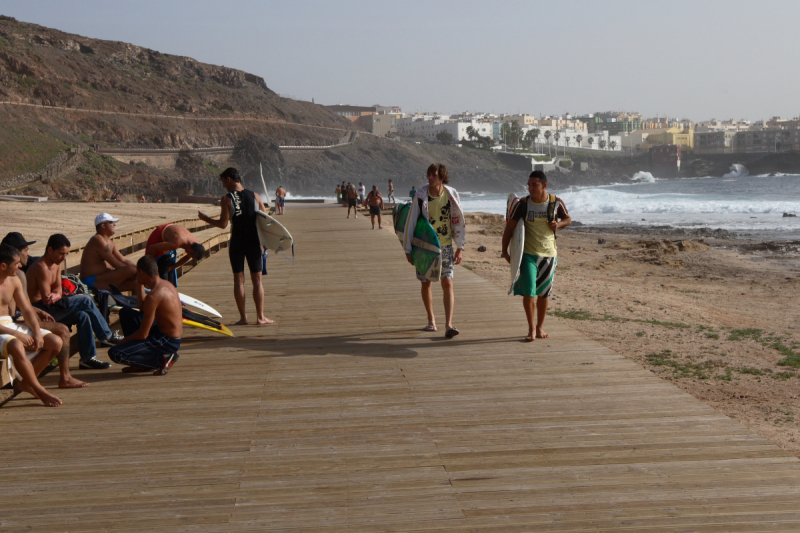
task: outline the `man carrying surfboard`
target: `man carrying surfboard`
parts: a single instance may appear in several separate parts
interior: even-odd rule
[[[127,365],[121,370],[127,373],[153,371],[153,375],[165,375],[179,358],[178,351],[180,347],[183,328],[182,306],[177,289],[167,281],[160,278],[157,262],[152,256],[144,255],[137,263],[137,285],[136,292],[138,305],[141,310],[125,307],[119,311],[120,322],[125,336],[121,342],[108,351],[109,358],[116,363]],[[149,293],[145,294],[145,289],[149,289]]]
[[[524,244],[519,276],[513,286],[514,294],[523,296],[523,304],[528,322],[529,330],[525,340],[532,343],[536,338],[549,338],[543,329],[550,294],[552,290],[557,261],[556,230],[570,225],[571,219],[562,200],[554,195],[547,193],[547,177],[543,171],[533,171],[528,180],[529,195],[519,201],[509,215],[502,241],[502,255],[510,264],[511,260],[508,250],[514,231],[520,221],[524,221]],[[534,329],[534,314],[536,321]]]
[[[263,312],[264,296],[262,281],[263,256],[257,229],[256,211],[267,212],[259,195],[243,187],[238,170],[232,167],[226,169],[220,176],[222,185],[228,193],[220,201],[221,210],[220,219],[214,219],[201,212],[197,212],[200,219],[213,226],[224,229],[231,223],[232,227],[229,245],[229,257],[234,277],[234,296],[240,315],[237,325],[247,325],[248,321],[245,308],[244,265],[246,259],[253,287],[253,297],[256,308],[258,325],[271,324],[275,322],[265,317]]]
[[[441,250],[441,283],[443,291],[446,325],[446,337],[451,338],[459,334],[459,330],[452,325],[454,302],[454,292],[453,285],[454,265],[460,264],[462,259],[462,251],[465,244],[466,230],[460,199],[457,191],[448,185],[449,179],[447,170],[444,165],[437,163],[429,166],[427,170],[428,184],[420,188],[412,200],[410,212],[406,221],[403,243],[408,261],[413,265],[412,254],[412,243],[417,222],[420,217],[427,218],[437,234]],[[417,270],[417,278],[422,282],[421,293],[423,302],[426,310],[428,321],[425,331],[437,331],[433,310],[432,283]]]

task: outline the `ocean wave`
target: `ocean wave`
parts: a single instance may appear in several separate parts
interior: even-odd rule
[[[671,193],[634,195],[630,193],[604,189],[585,189],[574,192],[564,192],[561,196],[571,213],[600,214],[637,214],[660,213],[711,214],[749,214],[795,212],[800,209],[800,201],[782,201],[751,199],[716,199],[706,195],[680,194]]]
[[[656,182],[656,178],[649,172],[643,171],[638,171],[631,177],[631,181],[641,182],[654,183]]]

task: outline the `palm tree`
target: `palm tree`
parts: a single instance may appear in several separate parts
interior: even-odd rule
[[[590,136],[588,139],[588,141],[590,148],[591,149],[594,142],[594,138]]]
[[[580,149],[583,138],[581,134],[578,134],[575,138],[576,141],[578,145],[578,149],[579,147]]]
[[[558,153],[557,147],[558,145],[558,141],[560,137],[560,133],[558,132],[556,132],[553,137],[555,141],[556,147],[556,156]]]
[[[532,148],[535,137],[534,130],[528,130],[525,134],[524,139],[528,145],[528,149]]]
[[[605,139],[601,139],[598,144],[600,149],[605,149],[606,143]]]
[[[466,128],[466,132],[467,136],[471,139],[476,136],[476,132],[473,126],[472,127],[471,125]]]
[[[544,136],[547,142],[548,146],[548,155],[550,155],[550,145],[549,141],[551,136],[551,132],[552,131],[548,130],[544,133]]]
[[[534,144],[535,144],[537,139],[541,133],[540,129],[536,128],[532,129],[534,130],[530,130],[533,132],[533,136]]]
[[[610,149],[613,150],[615,149],[617,145],[616,141],[611,141],[609,144]]]

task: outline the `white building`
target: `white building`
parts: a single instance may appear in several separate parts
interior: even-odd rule
[[[492,123],[474,120],[470,121],[462,120],[454,121],[447,117],[432,117],[428,120],[416,119],[418,120],[401,119],[397,121],[398,133],[402,135],[414,135],[423,137],[430,141],[436,141],[436,135],[443,131],[450,133],[453,137],[454,141],[470,140],[467,132],[467,128],[471,127],[475,129],[480,136],[493,137],[493,132]]]

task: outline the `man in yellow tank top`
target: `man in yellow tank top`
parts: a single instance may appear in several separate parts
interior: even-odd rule
[[[547,178],[543,171],[533,171],[528,179],[528,190],[530,194],[519,202],[509,217],[502,240],[502,256],[510,263],[508,248],[513,232],[520,220],[525,222],[525,235],[522,261],[519,278],[514,284],[514,294],[523,296],[523,303],[529,326],[528,335],[524,338],[531,343],[536,338],[546,338],[550,336],[542,329],[548,305],[548,299],[552,289],[557,261],[556,231],[571,224],[571,219],[561,199],[547,193]],[[536,321],[534,328],[534,314]]]

